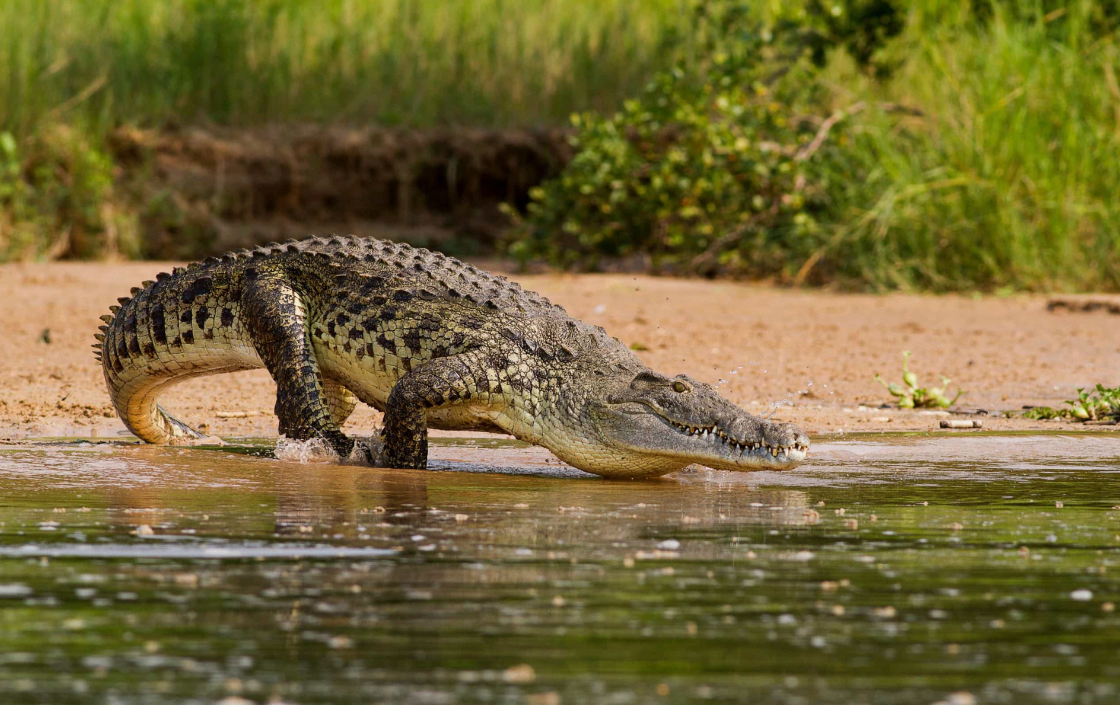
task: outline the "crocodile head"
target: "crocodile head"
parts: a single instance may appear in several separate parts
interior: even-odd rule
[[[721,397],[713,387],[683,375],[671,378],[643,369],[635,375],[633,371],[613,377],[597,377],[584,399],[582,422],[592,427],[585,430],[582,447],[577,444],[578,458],[561,457],[577,467],[597,474],[625,477],[654,476],[677,470],[694,463],[717,469],[733,470],[788,469],[796,466],[806,458],[810,440],[793,424],[772,422],[750,414]]]

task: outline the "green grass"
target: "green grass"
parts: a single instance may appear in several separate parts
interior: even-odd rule
[[[825,117],[861,107],[836,125],[807,171],[809,194],[823,195],[812,212],[816,227],[802,231],[766,228],[767,250],[757,247],[763,237],[747,233],[722,252],[723,271],[795,283],[840,284],[863,289],[1080,291],[1120,289],[1120,48],[1116,37],[1120,8],[1079,0],[1060,6],[1027,0],[997,4],[918,0],[907,5],[900,35],[882,43],[870,66],[857,66],[838,35],[820,71],[810,79],[819,88],[811,105],[791,101],[778,108],[791,124],[821,124]],[[731,227],[704,231],[716,210],[697,220],[689,236],[679,234],[681,218],[669,208],[670,216],[653,226],[609,222],[609,233],[637,232],[650,253],[666,247],[659,232],[673,233],[672,251],[691,255]],[[562,207],[530,222],[525,231],[545,238],[576,211]],[[699,148],[678,162],[697,167],[711,162]],[[769,141],[784,144],[780,130],[772,130]],[[577,178],[573,190],[590,188]]]
[[[222,124],[249,126],[281,122],[503,127],[565,124],[572,111],[615,111],[659,72],[680,61],[687,69],[705,65],[703,26],[692,11],[700,0],[321,0],[5,0],[0,3],[0,132],[15,135],[21,167],[29,174],[59,123],[79,134],[65,143],[102,151],[105,132],[117,125]],[[879,73],[856,65],[840,35],[827,38],[833,47],[818,74],[820,104],[789,106],[791,116],[813,120],[862,102],[873,106],[841,122],[820,153],[828,159],[819,232],[788,244],[779,269],[750,272],[796,283],[835,283],[875,290],[1120,290],[1120,53],[1115,2],[899,0],[904,29],[873,53]],[[22,250],[4,244],[28,212],[57,207],[85,214],[87,232],[103,228],[95,200],[104,188],[72,189],[67,164],[80,162],[66,154],[49,159],[63,178],[40,171],[42,187],[9,189],[0,174],[0,256],[97,256],[99,244],[128,240],[89,234],[90,247],[60,246],[50,234],[73,219],[52,211],[24,232]],[[771,23],[816,3],[748,2],[753,14]],[[906,106],[919,115],[887,113],[873,107],[886,102]],[[841,14],[872,4],[867,0],[836,0]],[[17,209],[4,188],[24,199]]]
[[[1085,290],[1120,289],[1120,85],[1120,50],[1112,29],[1095,21],[1094,4],[1077,1],[1051,16],[1025,2],[1013,13],[996,7],[983,24],[970,15],[945,17],[932,2],[911,11],[908,30],[888,52],[899,58],[899,67],[888,82],[872,82],[837,60],[822,79],[832,84],[837,107],[861,100],[897,102],[921,110],[923,117],[898,119],[871,111],[852,121],[851,144],[844,149],[845,166],[862,178],[835,181],[836,229],[818,258],[827,279],[840,276],[873,288]]]
[[[653,72],[689,57],[691,0],[369,0],[50,0],[4,0],[0,7],[0,129],[24,138],[52,121],[79,122],[98,130],[123,121],[158,125],[167,121],[248,125],[282,121],[308,121],[421,126],[463,124],[498,127],[558,123],[576,108],[611,109],[638,90]]]

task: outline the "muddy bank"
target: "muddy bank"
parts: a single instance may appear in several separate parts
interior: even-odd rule
[[[497,209],[501,203],[526,204],[529,189],[559,170],[571,156],[566,130],[515,130],[439,129],[419,131],[397,129],[325,127],[307,125],[249,129],[195,128],[161,131],[122,128],[111,135],[108,146],[141,206],[144,255],[154,258],[193,258],[278,239],[333,232],[389,237],[458,254],[489,253],[506,220]]]
[[[1120,326],[1106,313],[1047,312],[1045,296],[1021,296],[1002,298],[844,295],[818,291],[793,291],[729,282],[709,282],[626,275],[537,275],[515,277],[527,288],[538,290],[577,317],[600,326],[639,350],[638,355],[651,367],[671,374],[685,372],[719,387],[728,398],[757,413],[767,413],[772,402],[783,403],[773,411],[777,418],[799,422],[811,433],[863,430],[934,430],[942,417],[894,408],[879,408],[889,397],[871,378],[877,373],[900,382],[902,350],[913,350],[911,366],[925,385],[939,385],[938,372],[947,375],[967,391],[958,405],[963,409],[1009,410],[1028,404],[1059,406],[1081,386],[1120,384]],[[112,264],[68,263],[0,266],[0,390],[0,436],[115,435],[124,430],[108,402],[101,371],[89,350],[102,313],[132,286],[173,266],[165,261]],[[275,435],[274,386],[263,370],[193,380],[169,392],[165,405],[186,421],[217,434]],[[985,429],[1057,429],[1074,427],[1058,422],[1012,420],[985,416]],[[380,414],[361,405],[347,427],[353,433],[374,428]]]

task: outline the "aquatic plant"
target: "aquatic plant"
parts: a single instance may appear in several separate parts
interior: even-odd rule
[[[1083,388],[1077,388],[1078,398],[1064,402],[1069,408],[1054,408],[1046,406],[1031,407],[1021,413],[1024,418],[1044,420],[1055,419],[1064,419],[1074,421],[1092,421],[1108,419],[1120,420],[1120,387],[1108,388],[1099,383],[1095,387],[1095,394]]]
[[[907,368],[911,351],[903,351],[903,384],[889,383],[882,379],[880,375],[876,374],[873,379],[883,385],[896,400],[900,408],[948,408],[958,400],[965,392],[958,387],[956,396],[950,399],[944,395],[951,379],[941,375],[942,387],[926,388],[920,387],[917,376]]]

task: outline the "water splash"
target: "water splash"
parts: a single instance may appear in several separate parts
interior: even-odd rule
[[[367,465],[375,467],[385,467],[383,460],[384,443],[381,435],[377,434],[372,436],[354,436],[355,444],[347,462],[353,464]]]
[[[302,463],[322,463],[337,462],[341,460],[337,452],[321,439],[298,440],[282,437],[278,439],[274,454],[277,459]],[[380,467],[383,445],[380,435],[364,437],[354,437],[355,445],[345,463],[369,465]]]
[[[322,439],[316,438],[305,440],[299,440],[279,437],[274,453],[277,459],[302,463],[313,463],[334,462],[339,460],[338,454]]]
[[[778,410],[780,408],[784,406],[788,406],[792,408],[794,405],[793,401],[787,398],[782,400],[772,401],[768,403],[768,411],[761,417],[765,419],[770,419]],[[793,393],[789,393],[786,397],[791,397]]]

